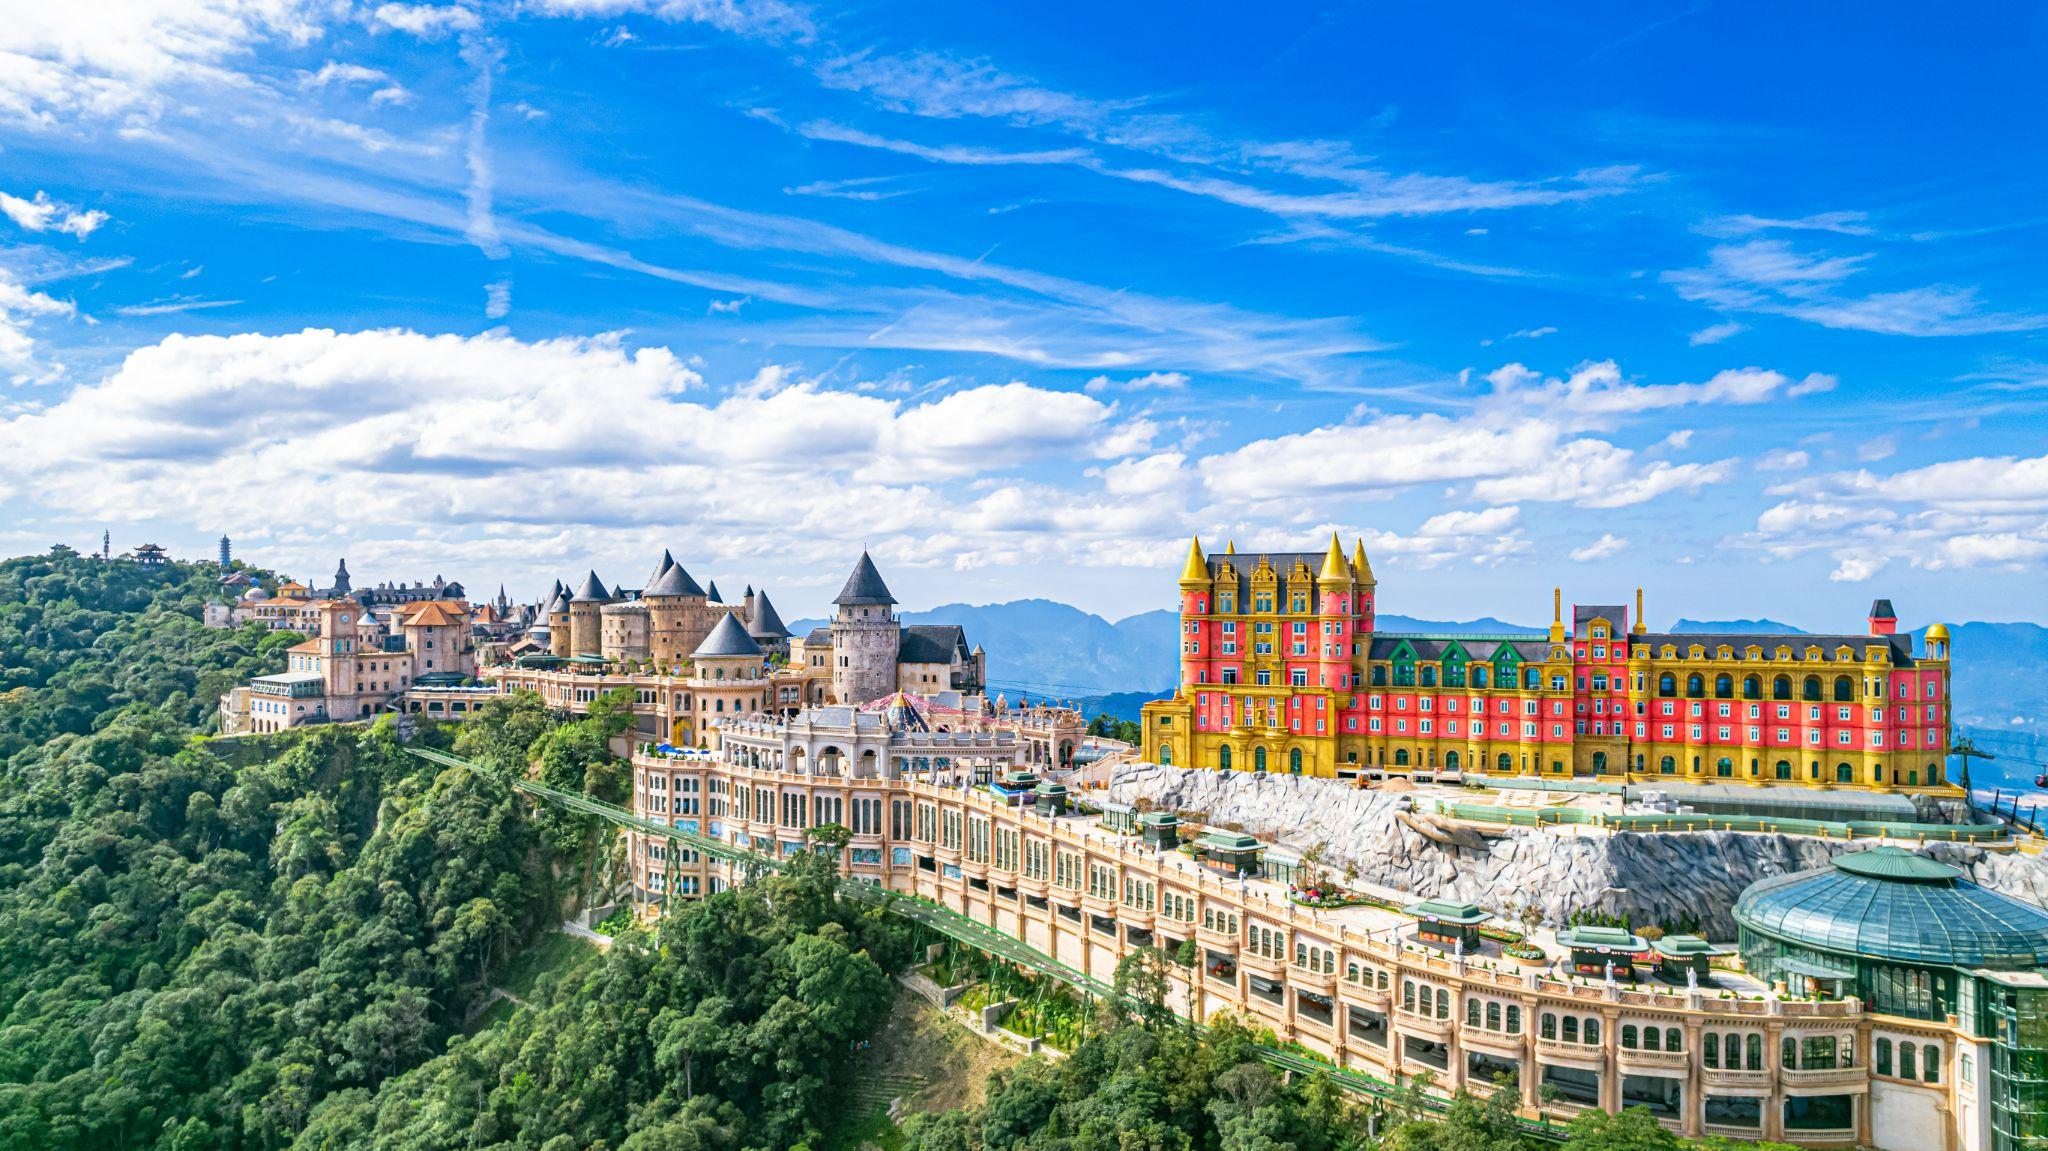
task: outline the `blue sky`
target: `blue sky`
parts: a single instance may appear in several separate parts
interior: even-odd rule
[[[360,578],[447,576],[528,596],[587,567],[633,586],[668,546],[701,578],[770,586],[790,616],[817,610],[865,544],[908,604],[1047,596],[1114,616],[1167,604],[1187,535],[1279,549],[1363,535],[1392,612],[1541,621],[1552,581],[1587,603],[1648,586],[1652,620],[1768,615],[1816,627],[1855,627],[1873,595],[1893,597],[1906,620],[2040,617],[2048,546],[2048,303],[2038,62],[2048,37],[2039,8],[1877,6],[1841,15],[1708,6],[806,5],[634,0],[419,5],[287,0],[127,0],[108,6],[19,6],[0,29],[0,551],[149,538],[198,554],[225,530],[253,560],[312,576],[346,553]]]

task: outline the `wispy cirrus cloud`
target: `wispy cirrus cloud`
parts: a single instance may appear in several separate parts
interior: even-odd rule
[[[2048,314],[1994,311],[1982,304],[1977,288],[1935,285],[1859,294],[1843,290],[1847,281],[1869,269],[1875,257],[1868,253],[1840,256],[1803,252],[1781,239],[1757,239],[1712,248],[1705,266],[1665,272],[1661,278],[1683,298],[1726,312],[1746,312],[1787,316],[1831,328],[1920,337],[1973,335],[2029,331],[2048,327]]]

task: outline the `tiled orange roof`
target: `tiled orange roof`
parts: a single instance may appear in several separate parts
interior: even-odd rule
[[[401,622],[406,626],[452,626],[467,622],[467,614],[440,600],[421,601]]]
[[[288,654],[317,654],[320,649],[317,640],[306,640],[287,649]]]

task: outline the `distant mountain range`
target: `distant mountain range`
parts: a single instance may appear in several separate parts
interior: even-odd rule
[[[1170,693],[1177,675],[1178,618],[1170,609],[1153,610],[1114,622],[1056,601],[1034,599],[987,605],[946,604],[929,610],[900,613],[907,623],[960,623],[971,642],[986,647],[993,689],[1012,696],[1073,698],[1086,710],[1135,720],[1143,703]],[[2048,627],[2030,623],[1971,622],[1951,625],[1957,724],[1997,760],[1972,764],[1973,781],[1979,788],[2033,789],[2034,776],[2048,768]],[[1380,631],[1494,634],[1544,630],[1490,618],[1462,621],[1428,620],[1389,614],[1376,619]],[[1769,619],[1707,621],[1680,619],[1670,630],[1681,633],[1805,634],[1801,628]],[[800,634],[826,621],[800,619],[790,625]]]

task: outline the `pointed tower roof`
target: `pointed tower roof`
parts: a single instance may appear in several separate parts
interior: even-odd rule
[[[671,564],[642,594],[644,598],[667,597],[704,596],[704,591],[680,564]]]
[[[775,641],[788,638],[790,634],[764,590],[754,593],[753,611],[747,622],[747,632],[757,640]]]
[[[1338,536],[1333,532],[1322,566],[1317,578],[1319,582],[1341,583],[1351,581],[1351,571],[1343,553]]]
[[[1179,580],[1183,583],[1207,583],[1210,577],[1206,559],[1198,536],[1192,539],[1190,551]]]
[[[710,601],[720,603],[724,602],[715,582],[715,579],[709,584],[708,597]]]
[[[725,614],[692,654],[692,658],[705,658],[759,656],[764,652],[733,614]]]
[[[613,597],[592,569],[572,598],[572,602],[607,602]]]
[[[650,588],[659,582],[664,575],[672,568],[676,566],[675,562],[670,551],[665,549],[660,562],[647,583]]]
[[[834,601],[835,605],[892,605],[897,602],[891,594],[868,553],[864,551],[841,591]]]
[[[1359,582],[1366,584],[1372,584],[1376,583],[1362,539],[1358,538],[1355,542],[1352,565],[1356,571]]]

